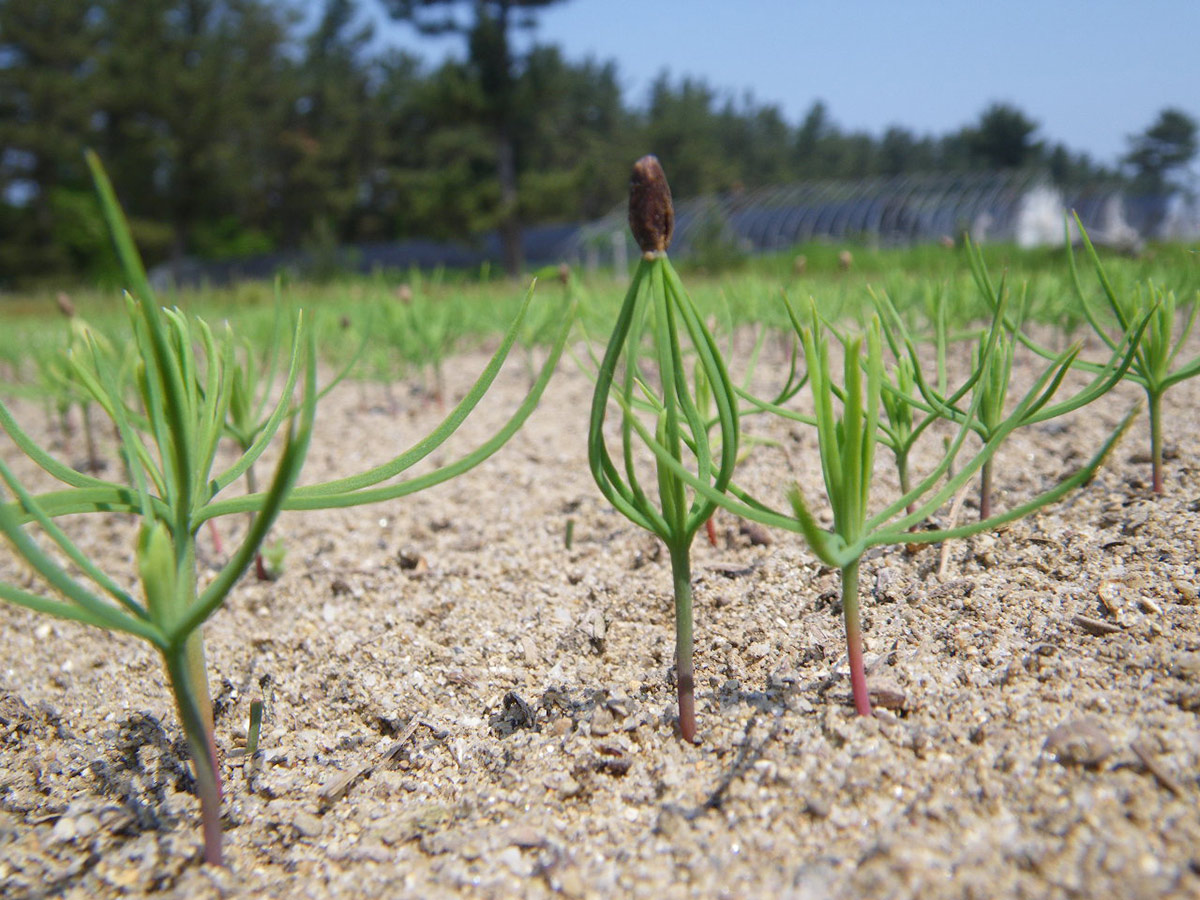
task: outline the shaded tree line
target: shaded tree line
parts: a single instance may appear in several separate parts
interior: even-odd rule
[[[1038,125],[1012,106],[994,103],[973,124],[943,136],[919,135],[897,125],[878,135],[841,130],[821,101],[794,125],[774,106],[731,96],[698,79],[659,76],[639,106],[625,101],[614,62],[568,60],[550,44],[516,53],[510,34],[555,0],[370,0],[425,33],[458,33],[465,39],[463,57],[435,64],[382,45],[357,0],[325,0],[310,23],[287,5],[258,0],[0,0],[0,283],[62,275],[101,276],[111,256],[83,162],[83,148],[96,148],[109,170],[149,260],[229,257],[280,248],[422,237],[469,240],[496,229],[506,236],[506,266],[518,269],[521,224],[592,219],[609,211],[625,194],[629,161],[650,150],[669,160],[673,189],[682,197],[813,178],[845,178],[923,172],[1039,167],[1063,183],[1115,177],[1085,156],[1038,139]],[[1164,127],[1141,136],[1130,157],[1132,175],[1161,190],[1169,174],[1195,154],[1195,123],[1175,110]]]

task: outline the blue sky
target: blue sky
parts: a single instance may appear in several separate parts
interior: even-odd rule
[[[641,104],[654,77],[665,68],[674,76],[700,76],[722,92],[737,98],[749,90],[757,101],[779,105],[788,121],[797,123],[815,100],[822,99],[840,128],[878,134],[893,123],[923,133],[941,134],[969,123],[992,101],[1012,102],[1041,125],[1037,136],[1091,153],[1099,162],[1114,163],[1127,149],[1127,136],[1147,128],[1162,108],[1176,105],[1200,121],[1200,0],[1019,0],[951,3],[932,0],[747,0],[721,3],[678,0],[568,0],[539,14],[536,39],[560,45],[569,59],[615,59],[628,99]],[[390,44],[410,48],[435,61],[447,53],[461,54],[461,41],[420,38],[406,26],[386,25],[379,36]],[[365,10],[378,15],[379,0],[363,0]]]

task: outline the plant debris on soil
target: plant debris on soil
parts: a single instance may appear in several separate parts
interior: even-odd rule
[[[1143,416],[1092,484],[1059,504],[998,532],[938,547],[887,548],[867,554],[862,567],[864,640],[874,718],[853,714],[835,572],[815,561],[798,536],[764,532],[718,512],[715,547],[702,535],[693,546],[698,747],[678,738],[672,677],[673,625],[669,561],[655,541],[604,503],[588,473],[585,432],[592,382],[564,364],[535,415],[509,445],[474,471],[428,492],[378,506],[316,514],[284,513],[270,535],[287,546],[287,567],[274,583],[245,578],[205,629],[226,790],[224,826],[228,869],[206,867],[185,745],[153,650],[138,642],[0,604],[0,895],[7,897],[733,897],[1200,897],[1200,456],[1194,440],[1200,385],[1189,381],[1167,395],[1167,493],[1152,496]],[[392,456],[443,414],[415,388],[395,407],[384,388],[343,383],[323,401],[303,482],[339,476]],[[1091,454],[1141,392],[1125,385],[1082,414],[1018,432],[997,459],[996,502],[1001,509],[1065,476]],[[758,496],[780,500],[789,482],[817,484],[815,436],[792,424],[747,418],[746,429],[777,441],[754,449],[736,476]],[[95,515],[66,523],[87,554],[131,585],[135,525]],[[456,442],[489,433],[520,400],[528,382],[514,369],[505,373]],[[470,382],[483,357],[471,353],[446,366],[448,399]],[[15,413],[41,440],[55,441],[37,404],[15,402]],[[265,703],[259,752],[243,756],[251,701]],[[31,589],[32,574],[0,551],[0,578]],[[879,459],[878,501],[895,495],[890,458]],[[34,486],[39,474],[6,443],[5,459]],[[960,515],[978,515],[969,494]]]

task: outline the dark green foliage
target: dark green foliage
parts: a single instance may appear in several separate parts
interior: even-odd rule
[[[383,8],[427,33],[457,33],[462,54],[434,67],[385,45],[370,23],[379,0],[329,0],[304,5],[311,15],[265,0],[0,0],[0,285],[71,276],[108,281],[117,273],[81,158],[89,146],[105,160],[139,246],[151,264],[193,256],[210,259],[276,250],[420,237],[471,242],[496,229],[505,237],[509,269],[520,266],[515,239],[524,224],[598,218],[619,203],[627,178],[624,161],[649,149],[670,159],[679,197],[736,192],[803,179],[964,170],[996,165],[1048,166],[1056,178],[1077,183],[1098,173],[1086,157],[1029,141],[1028,118],[1010,107],[988,109],[976,125],[945,136],[919,136],[898,125],[881,136],[843,131],[819,100],[800,123],[787,122],[778,108],[700,81],[662,76],[632,106],[621,97],[621,76],[612,61],[565,59],[557,47],[536,44],[516,53],[511,36],[555,0],[470,3],[460,0],[393,0]],[[1139,146],[1135,167],[1171,166],[1187,144],[1155,126]]]
[[[1025,166],[1035,159],[1040,146],[1031,139],[1039,126],[1011,104],[993,103],[983,112],[978,123],[964,132],[969,153],[987,169],[1011,169]]]
[[[476,90],[477,103],[473,115],[463,120],[482,128],[495,153],[492,169],[498,194],[495,220],[500,232],[505,268],[510,275],[517,275],[523,267],[518,180],[521,163],[518,157],[519,120],[523,111],[520,102],[523,96],[518,86],[523,64],[511,44],[511,33],[515,28],[532,26],[534,12],[562,0],[385,0],[385,5],[395,18],[409,22],[425,34],[458,34],[465,37],[467,46],[466,72],[470,86]],[[467,16],[460,20],[460,10]]]
[[[1162,192],[1168,185],[1170,174],[1186,167],[1197,154],[1197,122],[1190,116],[1177,108],[1166,108],[1160,112],[1156,121],[1142,133],[1130,138],[1131,149],[1124,162],[1134,170],[1135,185],[1148,193]]]
[[[77,216],[63,214],[62,206],[73,207],[71,189],[87,188],[83,152],[89,119],[97,98],[94,86],[83,76],[94,53],[96,34],[88,22],[89,2],[77,0],[47,3],[42,0],[8,0],[0,4],[0,129],[0,222],[0,271],[76,269],[70,248],[79,240],[64,232]],[[20,210],[6,203],[10,190],[27,201]],[[97,209],[90,216],[93,222],[101,220]]]

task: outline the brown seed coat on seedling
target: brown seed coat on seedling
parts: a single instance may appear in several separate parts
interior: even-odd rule
[[[666,252],[671,242],[674,225],[674,213],[671,192],[661,165],[655,155],[645,155],[634,164],[631,177],[629,209],[629,222],[631,230],[641,250],[645,253]]]

